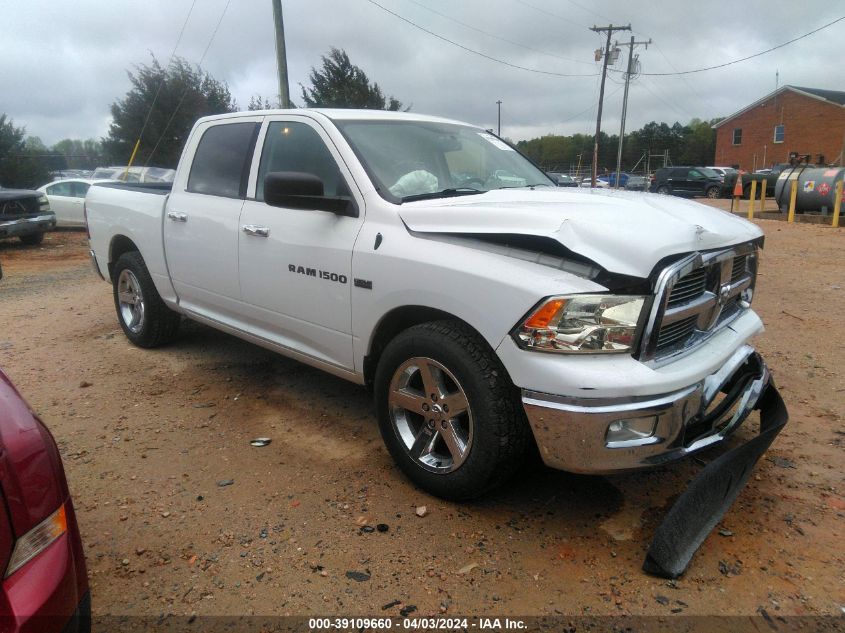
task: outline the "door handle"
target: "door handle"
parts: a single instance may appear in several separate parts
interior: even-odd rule
[[[187,214],[173,211],[168,211],[167,216],[170,220],[178,222],[187,222]]]
[[[252,224],[242,225],[242,230],[248,235],[263,237],[268,237],[270,233],[270,229],[268,227],[260,226]]]

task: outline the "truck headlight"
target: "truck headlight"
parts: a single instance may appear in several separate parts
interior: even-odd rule
[[[629,352],[634,344],[637,326],[646,298],[642,296],[591,295],[575,295],[549,298],[529,314],[513,333],[518,345],[526,349],[564,353]]]

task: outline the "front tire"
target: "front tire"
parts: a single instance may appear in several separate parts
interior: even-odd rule
[[[720,197],[720,187],[716,186],[712,186],[707,188],[705,192],[706,197],[710,199],[716,199]]]
[[[135,345],[145,348],[154,348],[169,342],[176,335],[180,322],[180,315],[169,309],[163,301],[157,291],[140,253],[136,251],[130,251],[120,256],[113,267],[113,295],[119,322],[127,338]]]
[[[670,188],[666,185],[661,185],[656,190],[658,194],[669,194],[670,192]]]
[[[426,491],[441,498],[459,500],[480,496],[503,482],[522,464],[531,435],[519,399],[519,395],[492,349],[469,326],[453,321],[437,321],[411,327],[392,340],[382,354],[375,376],[375,398],[381,434],[389,452],[400,468],[413,482]]]

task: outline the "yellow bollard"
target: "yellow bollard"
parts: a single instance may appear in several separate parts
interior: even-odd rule
[[[835,184],[835,199],[832,222],[832,227],[836,229],[839,225],[840,210],[842,204],[843,192],[843,181],[841,180]]]
[[[798,184],[797,180],[792,180],[789,206],[788,215],[787,219],[788,223],[793,223],[795,215],[796,205],[798,189]]]
[[[760,203],[760,211],[762,214],[765,210],[766,197],[767,183],[764,181],[761,182]]]
[[[752,179],[751,185],[750,194],[749,198],[747,216],[749,220],[752,220],[754,215],[754,208],[755,202],[757,181]]]

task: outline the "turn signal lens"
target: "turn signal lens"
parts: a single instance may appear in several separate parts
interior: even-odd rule
[[[559,312],[566,302],[562,299],[553,299],[544,304],[536,311],[531,315],[525,323],[525,327],[534,328],[546,328],[552,320]]]
[[[47,548],[51,544],[67,531],[67,520],[65,508],[63,504],[59,509],[16,541],[5,575],[8,577]]]
[[[549,299],[532,312],[515,331],[514,336],[520,346],[527,349],[565,353],[630,352],[634,344],[637,326],[645,301],[644,296],[592,295],[574,295],[566,297],[554,297]]]

